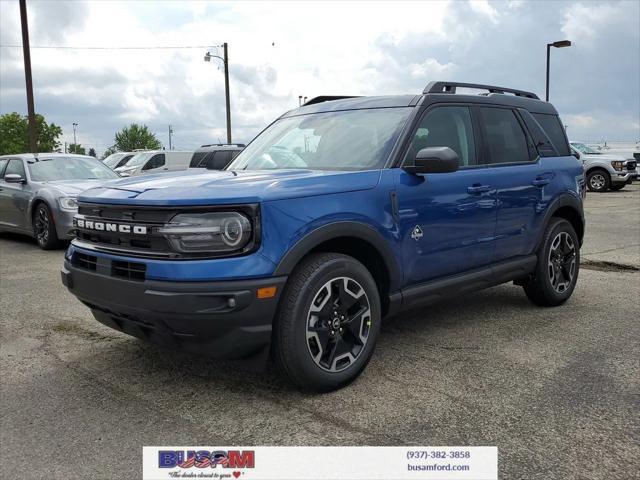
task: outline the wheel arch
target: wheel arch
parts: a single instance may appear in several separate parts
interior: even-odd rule
[[[340,253],[351,256],[362,263],[371,273],[378,287],[384,315],[390,310],[390,294],[399,290],[401,279],[401,271],[392,248],[382,235],[372,227],[365,224],[354,222],[336,222],[319,228],[309,233],[295,244],[285,255],[279,263],[273,276],[289,275],[300,262],[304,258],[310,254],[320,252],[329,252]]]
[[[544,235],[544,231],[552,218],[562,218],[570,222],[579,238],[580,245],[582,245],[585,231],[585,225],[584,214],[582,205],[582,201],[569,194],[565,194],[555,200],[548,209],[543,224],[536,247],[536,250],[542,240],[542,236]]]

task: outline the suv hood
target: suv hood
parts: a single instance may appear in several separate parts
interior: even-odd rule
[[[356,172],[304,170],[223,171],[211,171],[198,169],[198,171],[189,170],[170,174],[159,174],[119,180],[107,186],[92,189],[85,192],[78,199],[83,202],[141,205],[160,205],[164,206],[254,203],[290,198],[305,197],[369,189],[377,185],[380,175],[380,170],[373,170]]]

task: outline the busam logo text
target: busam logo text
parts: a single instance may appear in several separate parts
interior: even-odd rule
[[[205,450],[159,450],[158,464],[159,468],[214,468],[218,467],[232,469],[251,468],[255,468],[255,451],[251,450],[228,450],[230,451],[220,450],[211,451]]]

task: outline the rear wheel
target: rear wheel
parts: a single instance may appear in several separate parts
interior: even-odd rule
[[[40,203],[36,208],[34,212],[33,225],[34,235],[38,245],[42,249],[47,250],[56,248],[59,244],[53,218],[49,208],[45,203]]]
[[[603,192],[609,189],[610,185],[610,176],[605,170],[597,169],[590,172],[587,177],[587,185],[589,190],[595,192]]]
[[[577,282],[580,261],[579,242],[576,232],[570,222],[561,218],[553,218],[547,227],[539,250],[536,268],[532,276],[523,286],[527,297],[534,303],[541,306],[556,306],[565,302],[571,295]]]
[[[372,355],[379,332],[381,319],[380,299],[376,284],[370,273],[360,262],[349,256],[331,253],[323,253],[310,256],[299,265],[291,276],[280,300],[280,305],[274,328],[274,354],[276,362],[280,369],[291,381],[304,390],[327,391],[339,388],[351,382],[364,370]]]

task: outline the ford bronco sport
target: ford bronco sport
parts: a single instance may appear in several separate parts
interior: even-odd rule
[[[176,349],[229,358],[256,356],[266,361],[269,351],[282,372],[301,388],[320,391],[339,388],[358,376],[370,360],[379,334],[381,318],[446,297],[511,281],[522,286],[529,299],[539,306],[559,306],[571,296],[578,277],[580,248],[584,233],[583,200],[585,185],[582,163],[573,156],[555,108],[529,92],[484,85],[432,81],[420,95],[365,97],[319,97],[281,116],[252,141],[224,171],[200,171],[126,179],[84,192],[79,198],[79,211],[75,221],[77,236],[65,254],[62,282],[90,309],[97,320],[117,330]],[[461,94],[460,87],[484,91],[480,94]]]

